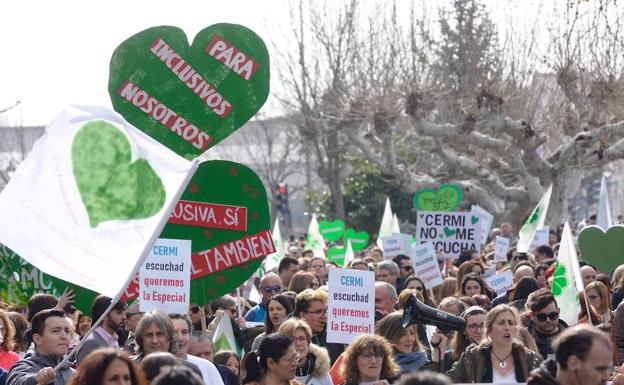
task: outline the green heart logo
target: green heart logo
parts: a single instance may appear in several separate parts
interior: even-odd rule
[[[343,242],[346,245],[350,240],[351,242],[352,248],[354,252],[362,250],[368,246],[369,239],[369,235],[364,231],[358,232],[353,229],[349,229],[344,233]]]
[[[446,237],[449,237],[455,235],[456,231],[456,230],[451,229],[447,227],[444,227],[444,230],[443,230]]]
[[[456,185],[450,184],[442,184],[437,192],[429,188],[418,191],[413,198],[413,205],[417,211],[452,211],[458,207],[462,199],[462,189]]]
[[[190,301],[196,304],[206,304],[212,300],[230,292],[249,279],[259,267],[265,256],[276,251],[270,232],[270,215],[266,191],[260,178],[250,168],[238,163],[218,160],[201,163],[175,208],[159,238],[172,239],[188,239],[192,241],[192,260]],[[138,294],[138,283],[128,289],[128,297],[132,298]],[[214,187],[218,180],[218,188]]]
[[[168,26],[153,27],[136,34],[120,44],[114,52],[111,60],[108,88],[114,109],[129,122],[178,154],[189,159],[197,156],[227,137],[254,116],[267,99],[269,92],[269,58],[267,49],[261,38],[252,31],[240,25],[226,24],[215,24],[199,32],[190,46],[184,32],[179,28]]]
[[[346,253],[346,248],[343,246],[336,246],[329,248],[327,251],[327,259],[335,263],[339,266],[343,266]]]
[[[95,227],[102,222],[112,220],[127,220],[147,218],[157,213],[164,205],[166,194],[162,181],[145,159],[138,159],[132,163],[132,151],[126,136],[112,124],[104,121],[91,121],[82,126],[74,138],[72,145],[72,168],[80,195],[87,211],[91,227]]]
[[[345,229],[345,225],[343,221],[338,219],[332,222],[326,221],[319,221],[319,230],[321,234],[326,240],[334,242],[338,240],[343,234]]]
[[[620,225],[611,226],[605,233],[601,227],[592,225],[583,228],[578,237],[578,244],[582,259],[597,267],[600,273],[611,274],[619,264],[624,263],[624,226]]]
[[[471,222],[472,224],[476,224],[479,220],[479,217],[477,216],[471,216]]]

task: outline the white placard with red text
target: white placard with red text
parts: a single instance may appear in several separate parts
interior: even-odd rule
[[[411,254],[412,261],[416,274],[424,281],[425,287],[428,290],[433,288],[443,283],[443,279],[441,273],[437,260],[437,257],[433,245],[429,242],[412,247]]]
[[[148,256],[140,269],[139,278],[140,311],[145,312],[156,309],[169,314],[174,313],[184,314],[188,311],[190,300],[191,258],[191,241],[175,239],[158,239],[154,244]]]
[[[385,259],[391,259],[398,255],[404,255],[409,256],[411,252],[412,236],[408,234],[396,233],[390,236],[381,238],[383,247],[383,254]]]
[[[494,262],[507,262],[507,254],[510,244],[510,239],[504,237],[498,236],[495,241],[495,245]]]

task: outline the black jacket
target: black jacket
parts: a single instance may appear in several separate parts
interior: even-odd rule
[[[569,326],[561,319],[559,321],[558,331],[551,335],[545,335],[539,332],[536,328],[535,324],[532,320],[527,328],[534,340],[538,348],[540,355],[546,360],[549,354],[554,354],[552,347],[552,340],[566,328]]]
[[[555,360],[549,359],[550,360],[543,361],[539,367],[531,372],[527,381],[527,385],[560,385],[556,380],[557,365]]]

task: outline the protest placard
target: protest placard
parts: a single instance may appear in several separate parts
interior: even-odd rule
[[[544,245],[548,245],[549,235],[549,226],[546,225],[541,228],[536,230],[531,241],[529,248],[529,252],[534,253],[537,247]]]
[[[487,239],[490,231],[493,220],[493,215],[491,214],[481,207],[477,205],[471,205],[471,211],[472,215],[477,216],[479,219],[478,223],[479,223],[481,234],[481,244],[484,245],[487,243]]]
[[[507,262],[507,252],[509,248],[510,244],[510,239],[505,237],[497,236],[495,243],[495,247],[494,262]]]
[[[457,259],[462,250],[475,250],[479,253],[481,246],[480,227],[478,223],[478,218],[467,212],[438,212],[422,211],[417,213],[417,225],[416,238],[418,244],[429,242],[446,257]]]
[[[504,270],[506,271],[491,276],[484,279],[497,294],[497,296],[504,295],[507,290],[513,285],[513,275],[511,270]]]
[[[190,301],[191,253],[191,240],[167,239],[160,238],[154,244],[150,253],[141,267],[139,276],[140,310],[144,312],[156,309],[161,310],[166,313],[187,313]]]
[[[411,248],[411,256],[415,272],[423,281],[426,289],[431,289],[443,283],[443,280],[440,269],[438,265],[437,258],[433,245],[429,242],[414,246]]]
[[[327,342],[347,344],[361,334],[372,334],[374,330],[374,309],[375,291],[374,286],[375,278],[373,272],[350,269],[331,268],[329,272],[329,279],[328,286],[329,290],[328,313]]]
[[[398,233],[390,236],[381,238],[383,247],[383,254],[385,259],[391,259],[398,255],[405,255],[409,256],[411,252],[411,246],[412,236],[408,234],[402,234]]]

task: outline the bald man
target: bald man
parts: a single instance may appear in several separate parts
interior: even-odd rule
[[[584,286],[585,287],[590,283],[596,281],[597,273],[595,269],[591,266],[589,265],[585,265],[580,268],[580,271],[582,278]]]

